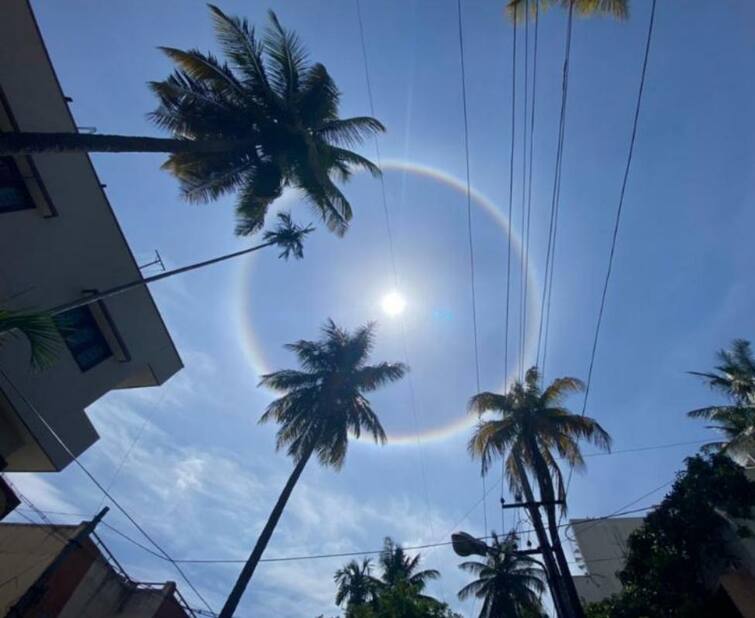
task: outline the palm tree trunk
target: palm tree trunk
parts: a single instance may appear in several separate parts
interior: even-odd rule
[[[556,518],[555,494],[550,473],[546,463],[534,438],[529,441],[529,448],[538,478],[538,482],[546,511],[553,552],[561,572],[563,585],[568,598],[572,613],[575,618],[584,618],[584,612],[568,565],[560,538],[558,524]]]
[[[217,263],[250,253],[275,244],[271,241],[242,250],[168,271],[148,277],[139,279],[72,301],[57,306],[49,310],[50,314],[55,315],[117,295],[134,288],[142,286],[183,273],[198,269]]]
[[[311,447],[304,457],[297,463],[275,505],[262,532],[259,537],[252,552],[220,613],[218,618],[231,618],[236,610],[243,594],[249,584],[258,563],[270,539],[291,494],[313,451]]]
[[[571,618],[572,616],[562,583],[562,579],[558,568],[541,518],[541,514],[538,508],[534,503],[536,502],[532,489],[519,454],[514,454],[515,459],[526,502],[530,504],[527,508],[530,514],[546,568],[546,574],[552,598],[558,618]]]
[[[89,152],[107,152],[111,153],[128,152],[208,153],[213,152],[222,152],[238,149],[249,149],[256,145],[256,140],[247,139],[243,140],[198,140],[100,134],[87,134],[72,132],[7,132],[0,134],[0,156],[24,155],[46,153]]]

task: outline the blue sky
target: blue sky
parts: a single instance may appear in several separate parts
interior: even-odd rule
[[[88,410],[103,439],[81,458],[112,491],[175,558],[245,558],[291,468],[289,460],[274,453],[274,428],[255,424],[272,395],[256,387],[260,371],[293,365],[283,343],[313,336],[328,316],[347,327],[378,320],[378,360],[409,360],[413,376],[372,398],[390,434],[416,436],[383,448],[354,443],[341,473],[309,465],[266,553],[269,557],[377,549],[386,535],[411,545],[444,541],[455,527],[483,533],[482,508],[461,519],[480,498],[479,468],[466,454],[469,428],[435,440],[430,433],[460,420],[475,388],[465,196],[426,175],[389,168],[385,181],[402,292],[407,300],[405,348],[400,321],[382,315],[379,300],[393,285],[379,182],[361,175],[345,188],[356,212],[351,231],[341,240],[319,228],[305,248],[305,261],[285,263],[270,253],[155,285],[152,290],[185,362],[186,369],[161,389],[110,394]],[[753,74],[755,6],[740,0],[721,7],[709,2],[659,1],[643,109],[588,410],[614,436],[616,450],[706,439],[706,430],[683,415],[716,398],[685,371],[711,367],[714,352],[735,337],[752,338],[753,187]],[[650,2],[634,1],[628,23],[599,19],[575,22],[557,256],[546,376],[585,377],[632,120]],[[156,46],[215,49],[208,12],[201,2],[62,3],[39,0],[32,2],[56,69],[78,123],[108,133],[157,135],[144,116],[155,104],[145,82],[164,77],[171,68]],[[455,2],[447,1],[364,1],[363,11],[376,114],[389,129],[381,139],[383,158],[433,168],[463,181],[465,166]],[[232,199],[201,207],[180,202],[175,180],[159,170],[161,155],[100,155],[93,160],[136,256],[147,261],[156,247],[171,267],[243,247],[249,241],[233,238]],[[467,1],[464,6],[472,184],[504,214],[508,206],[512,31],[499,2]],[[256,3],[222,2],[222,8],[262,25],[268,6],[301,35],[315,60],[325,63],[343,92],[343,116],[370,113],[353,0]],[[532,212],[531,275],[541,289],[555,150],[565,14],[553,9],[541,20]],[[586,475],[575,475],[569,498],[571,517],[608,514],[671,479],[695,446],[590,458]],[[491,214],[475,204],[473,216],[482,389],[499,389],[505,376],[503,355],[507,235]],[[332,575],[344,559],[263,564],[237,615],[280,616],[336,615]],[[74,467],[54,476],[15,475],[14,482],[43,509],[92,515],[102,497]],[[177,579],[171,567],[102,529],[102,535],[136,578]],[[444,572],[432,591],[471,616],[473,606],[453,600],[463,580],[450,549],[427,551],[426,564]],[[237,565],[186,568],[217,611],[236,576]],[[521,155],[516,158],[513,230],[521,229]],[[295,194],[281,200],[300,222],[317,221]],[[489,528],[501,529],[496,488],[487,501]],[[134,536],[139,535],[114,511],[107,521]],[[516,349],[519,313],[512,311],[510,349]],[[253,333],[264,363],[254,362],[247,333]],[[517,106],[516,153],[521,153],[521,99]],[[518,306],[519,276],[512,280],[512,305]],[[659,492],[635,504],[646,507],[663,496]],[[581,397],[568,402],[579,411]]]

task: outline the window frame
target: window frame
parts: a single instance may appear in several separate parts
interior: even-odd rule
[[[27,210],[36,209],[36,203],[32,197],[26,182],[15,159],[11,156],[0,156],[0,166],[6,166],[9,171],[9,176],[14,184],[8,185],[0,185],[0,190],[4,187],[9,186],[16,189],[22,193],[24,203],[16,206],[8,207],[4,207],[0,203],[0,215],[15,212]]]
[[[115,357],[115,353],[106,336],[92,308],[88,305],[82,305],[54,317],[55,322],[61,337],[72,358],[83,374],[98,366],[109,359]],[[94,336],[92,340],[85,344],[72,342],[61,329],[66,329],[65,324],[61,324],[65,316],[75,312],[86,315],[85,320],[92,329]],[[99,346],[108,353],[98,356],[92,361],[83,361],[80,356],[94,346]]]

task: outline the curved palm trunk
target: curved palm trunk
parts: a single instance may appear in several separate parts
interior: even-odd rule
[[[130,152],[197,153],[223,152],[240,148],[247,149],[256,145],[256,140],[197,140],[102,134],[86,134],[70,132],[9,132],[0,134],[0,156],[37,154],[45,153],[90,152],[107,152],[111,153]]]
[[[75,308],[91,304],[96,302],[125,292],[134,288],[139,287],[183,273],[198,269],[247,254],[275,244],[271,241],[242,250],[168,271],[148,277],[139,279],[72,301],[57,306],[49,310],[53,316]]]
[[[556,517],[555,492],[547,465],[534,439],[530,439],[529,447],[537,475],[543,501],[549,503],[545,505],[553,552],[560,570],[564,587],[567,594],[572,613],[575,618],[584,618],[584,612],[568,565],[560,538],[558,523]]]
[[[244,592],[250,582],[259,560],[264,552],[290,496],[313,451],[312,449],[297,463],[277,501],[263,529],[248,560],[244,566],[231,592],[220,613],[218,618],[232,618]]]
[[[533,505],[536,500],[520,457],[515,454],[515,459],[526,502],[533,506],[526,507],[530,514],[546,568],[546,575],[558,618],[571,618],[572,614],[569,610],[562,583],[562,579],[545,530],[538,507]]]

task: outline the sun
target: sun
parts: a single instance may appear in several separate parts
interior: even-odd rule
[[[402,295],[394,290],[385,295],[382,299],[381,304],[383,312],[389,316],[394,317],[403,313],[406,307],[406,301]]]

